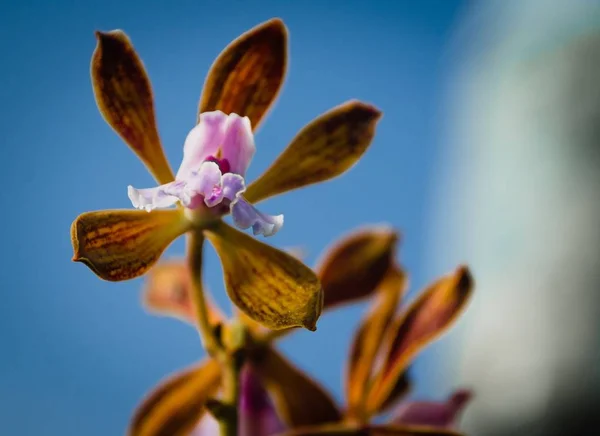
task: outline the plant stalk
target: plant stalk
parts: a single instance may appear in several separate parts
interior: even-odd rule
[[[219,424],[221,436],[238,436],[238,405],[240,386],[240,375],[242,364],[240,344],[231,344],[233,347],[223,343],[223,338],[217,336],[215,327],[210,323],[209,311],[202,285],[202,256],[204,237],[200,229],[188,233],[187,248],[187,256],[193,290],[192,295],[197,315],[199,333],[203,344],[209,355],[220,363],[223,369],[222,380],[223,397],[220,401],[219,413],[214,414]]]
[[[240,367],[234,355],[230,355],[225,361],[223,367],[222,383],[223,395],[222,401],[226,412],[219,422],[220,431],[222,436],[238,436],[238,428],[239,424],[238,417],[238,403],[240,391]]]
[[[192,291],[192,298],[195,306],[200,337],[205,348],[212,357],[216,357],[220,346],[218,338],[216,337],[214,329],[210,322],[209,313],[203,289],[202,280],[202,273],[203,247],[204,237],[201,231],[197,230],[189,233],[187,237],[187,255],[188,265],[191,277]]]

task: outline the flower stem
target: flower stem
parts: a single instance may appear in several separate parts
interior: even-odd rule
[[[222,380],[223,397],[219,402],[219,407],[213,408],[214,414],[219,423],[221,436],[238,436],[238,403],[240,387],[240,373],[243,362],[243,356],[242,349],[245,338],[245,330],[235,324],[221,327],[221,335],[217,336],[216,330],[211,323],[207,304],[202,284],[202,256],[204,237],[199,229],[188,234],[187,249],[187,256],[191,277],[193,299],[197,314],[199,333],[204,346],[211,357],[219,361],[223,369]]]
[[[204,237],[200,231],[193,231],[188,234],[187,249],[187,256],[190,273],[193,292],[192,297],[197,313],[198,326],[201,339],[205,348],[210,355],[216,358],[219,348],[219,341],[210,322],[208,309],[203,289],[202,280],[202,258]]]
[[[240,388],[240,366],[235,356],[229,354],[229,358],[225,359],[223,370],[222,382],[223,394],[223,404],[227,412],[219,422],[220,431],[222,436],[238,436],[238,403]]]

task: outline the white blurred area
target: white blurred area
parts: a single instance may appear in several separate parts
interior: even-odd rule
[[[448,386],[463,385],[474,387],[476,397],[464,416],[464,429],[471,435],[595,435],[600,418],[600,0],[502,0],[473,2],[458,27],[449,55],[455,68],[450,82],[443,156],[439,163],[439,177],[433,199],[430,255],[436,262],[436,272],[451,269],[457,262],[467,262],[473,269],[477,285],[476,296],[456,335],[450,336],[443,350],[454,357],[446,378]]]

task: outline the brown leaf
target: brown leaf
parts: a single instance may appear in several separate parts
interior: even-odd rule
[[[266,346],[254,356],[255,365],[253,366],[274,400],[278,413],[287,425],[291,427],[314,425],[339,421],[341,415],[335,403],[329,394],[316,382],[271,347]]]
[[[97,104],[102,115],[107,122],[133,150],[144,163],[159,183],[164,184],[172,181],[174,177],[162,147],[156,124],[152,89],[145,68],[126,34],[118,29],[110,32],[95,32],[98,42],[91,61],[91,72],[93,88]]]
[[[215,360],[209,360],[176,374],[163,382],[152,392],[148,396],[136,410],[128,432],[129,436],[187,436],[198,422],[204,413],[206,400],[214,396],[219,386],[221,374],[220,366]]]
[[[328,309],[338,305],[353,302],[368,296],[376,290],[393,264],[399,236],[397,232],[390,228],[381,226],[371,226],[355,232],[341,239],[327,251],[324,259],[316,269],[324,290],[324,307]]]
[[[172,316],[196,326],[196,310],[192,296],[192,285],[190,271],[187,263],[184,259],[167,261],[157,264],[148,274],[142,297],[144,306],[151,312],[162,315]],[[224,321],[225,317],[216,304],[212,301],[205,289],[204,296],[207,301],[209,320],[213,324]]]
[[[142,275],[154,265],[162,253],[173,240],[187,231],[189,224],[179,209],[148,212],[136,210],[105,210],[107,211],[86,212],[77,217],[71,227],[71,238],[74,251],[73,261],[83,262],[102,279],[113,281],[128,280]]]
[[[381,116],[381,112],[373,106],[357,101],[349,101],[327,112],[314,120],[302,129],[283,152],[265,173],[249,185],[244,195],[250,202],[255,203],[281,193],[327,180],[340,175],[352,167],[362,156],[373,139],[377,122]]]
[[[223,222],[219,222],[212,228],[204,233],[214,246],[221,260],[227,292],[234,304],[254,320],[265,326],[276,330],[296,326],[302,326],[312,331],[316,330],[316,323],[322,309],[323,294],[320,283],[313,271],[291,255],[263,243],[254,238],[231,227]]]
[[[402,294],[406,285],[406,274],[397,266],[393,266],[389,270],[378,291],[378,300],[368,315],[359,326],[352,345],[347,373],[347,379],[346,388],[349,414],[356,417],[361,421],[366,421],[370,417],[365,415],[363,405],[367,395],[376,359],[381,353],[381,345],[387,331],[391,325]]]
[[[252,128],[255,130],[274,102],[283,83],[287,67],[287,30],[281,19],[272,19],[243,34],[227,46],[214,62],[205,81],[198,113],[219,110],[227,114],[233,113],[250,118]]]
[[[369,394],[367,401],[367,407],[370,413],[377,411],[386,401],[397,381],[410,363],[423,348],[438,337],[452,325],[464,308],[472,293],[473,281],[470,272],[465,266],[457,268],[456,272],[437,281],[418,297],[398,320],[395,326],[390,332],[391,343],[389,347],[388,355],[375,384]]]

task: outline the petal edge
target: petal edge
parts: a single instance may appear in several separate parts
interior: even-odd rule
[[[379,409],[387,400],[397,382],[409,364],[424,347],[441,336],[454,322],[462,312],[471,296],[474,284],[471,274],[466,266],[461,266],[455,272],[444,277],[435,282],[422,293],[405,311],[397,320],[389,332],[389,345],[387,358],[367,399],[367,403],[371,413]]]
[[[324,305],[327,310],[339,305],[347,304],[366,297],[375,292],[384,279],[395,259],[395,254],[400,236],[393,228],[386,225],[372,225],[355,230],[339,239],[329,247],[322,258],[318,263],[316,270],[324,289]]]
[[[263,349],[259,350],[254,357],[256,363],[255,367],[258,374],[272,396],[279,414],[290,428],[304,426],[309,426],[340,421],[341,414],[336,404],[327,391],[272,347],[267,346]]]
[[[204,403],[211,396],[215,394],[220,382],[220,366],[215,360],[208,360],[177,373],[165,379],[154,390],[148,394],[137,408],[131,421],[128,432],[128,436],[169,436],[186,434],[193,429],[205,411]]]
[[[274,330],[297,326],[302,326],[312,331],[316,330],[316,323],[322,309],[323,292],[319,281],[313,271],[291,255],[261,242],[250,236],[237,230],[223,222],[219,222],[212,228],[205,231],[206,236],[215,248],[223,266],[224,277],[227,293],[236,306],[256,321]]]
[[[374,137],[376,125],[382,114],[378,109],[371,105],[356,100],[352,100],[330,110],[312,121],[302,129],[270,167],[256,180],[248,186],[245,196],[253,204],[278,194],[334,178],[349,170],[363,155]]]
[[[151,85],[143,64],[126,34],[119,29],[108,32],[96,32],[97,44],[92,57],[91,66],[92,85],[98,107],[104,119],[130,147],[144,163],[152,174],[160,184],[171,182],[173,178],[173,173],[164,153],[159,136],[154,113],[154,99]]]
[[[162,253],[175,238],[187,231],[189,223],[179,210],[157,211],[151,213],[135,210],[105,210],[107,211],[85,212],[75,219],[71,227],[71,239],[74,252],[73,261],[82,262],[101,278],[110,281],[119,281],[131,279],[142,275],[154,265]]]
[[[282,20],[276,18],[265,22],[249,30],[230,43],[221,53],[213,63],[206,78],[199,106],[199,113],[220,110],[227,114],[236,113],[241,116],[248,116],[251,122],[252,128],[256,129],[277,97],[283,83],[287,68],[287,30]]]

